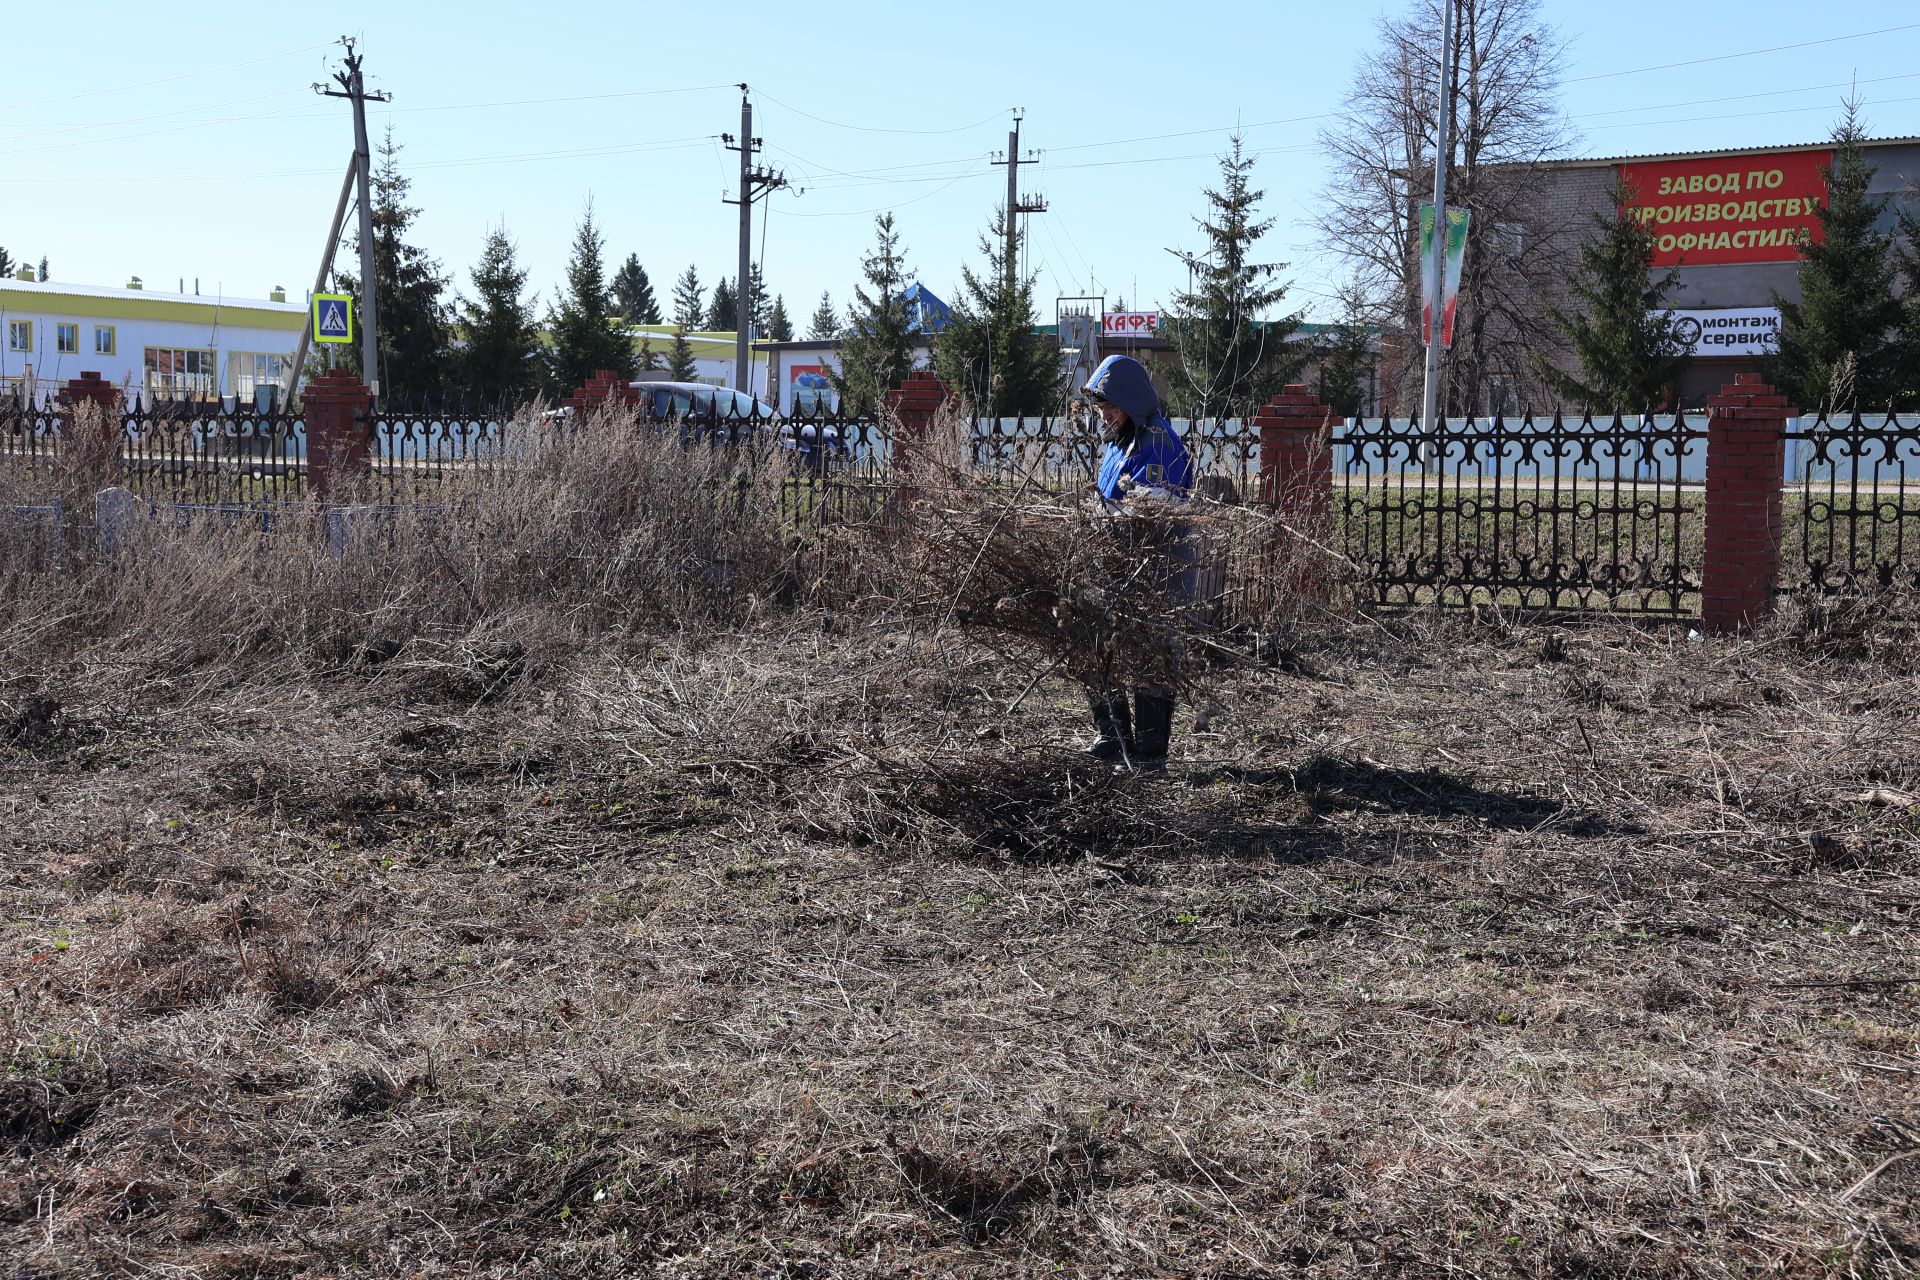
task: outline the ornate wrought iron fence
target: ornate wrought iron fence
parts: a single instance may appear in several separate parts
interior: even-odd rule
[[[1856,412],[1844,417],[1803,420],[1787,433],[1789,491],[1784,500],[1783,586],[1826,592],[1851,592],[1896,586],[1920,587],[1920,416],[1865,415]]]
[[[1416,425],[1377,421],[1336,428],[1334,436],[1335,512],[1341,547],[1376,602],[1388,605],[1494,603],[1551,610],[1599,608],[1661,614],[1689,613],[1697,606],[1704,533],[1706,421],[1674,416],[1568,420],[1557,414],[1548,419],[1454,421],[1429,434]]]

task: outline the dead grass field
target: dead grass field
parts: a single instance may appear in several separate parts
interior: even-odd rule
[[[1007,712],[1033,674],[1018,662],[844,614],[800,610],[687,633],[539,647],[499,625],[363,652],[329,667],[262,656],[251,676],[202,677],[110,646],[36,665],[15,656],[0,688],[6,1074],[0,1089],[0,1276],[844,1276],[1049,1275],[1898,1276],[1920,1270],[1920,691],[1885,618],[1851,618],[1746,642],[1686,640],[1684,631],[1361,618],[1300,642],[1287,667],[1218,671],[1206,733],[1183,708],[1173,765],[1161,778],[1093,773],[1071,753],[1083,713],[1054,680]]]

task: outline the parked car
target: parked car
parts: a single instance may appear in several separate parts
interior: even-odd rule
[[[712,420],[721,428],[740,432],[761,424],[777,431],[781,447],[798,452],[801,457],[811,459],[820,453],[835,455],[845,451],[839,428],[803,422],[797,424],[781,420],[775,407],[743,392],[701,383],[635,381],[629,385],[641,394],[642,409],[650,418]]]
[[[638,407],[644,417],[682,422],[689,438],[710,427],[724,441],[739,442],[758,429],[775,431],[779,445],[807,460],[845,453],[839,428],[806,422],[796,424],[782,420],[775,407],[743,392],[703,383],[635,381],[628,385],[638,394]],[[547,411],[542,419],[556,424],[572,416],[572,410],[565,407]]]

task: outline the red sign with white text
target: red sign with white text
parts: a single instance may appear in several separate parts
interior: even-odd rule
[[[1620,177],[1630,193],[1626,208],[1633,209],[1656,236],[1655,267],[1794,261],[1804,239],[1819,244],[1823,234],[1816,214],[1827,194],[1821,171],[1832,162],[1829,149],[1627,164],[1619,166]]]

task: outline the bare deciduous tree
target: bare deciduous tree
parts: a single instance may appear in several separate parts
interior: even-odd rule
[[[1565,155],[1575,138],[1557,98],[1565,41],[1541,19],[1539,0],[1457,0],[1448,203],[1472,211],[1452,347],[1446,363],[1445,402],[1450,413],[1484,411],[1531,387],[1528,337],[1539,331],[1558,262],[1565,254],[1573,219],[1542,206],[1544,161]],[[1320,138],[1333,163],[1317,227],[1348,260],[1378,306],[1401,316],[1410,339],[1419,328],[1418,205],[1431,194],[1439,91],[1440,0],[1415,0],[1405,16],[1381,19],[1379,47],[1361,60],[1347,107]],[[1421,368],[1418,341],[1409,341],[1395,370],[1402,405],[1416,394]]]

